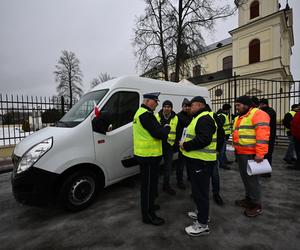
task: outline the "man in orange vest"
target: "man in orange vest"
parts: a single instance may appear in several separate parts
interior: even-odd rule
[[[270,129],[269,125],[270,119],[267,113],[255,107],[251,106],[252,102],[251,97],[247,96],[238,97],[235,102],[236,109],[239,115],[235,120],[233,128],[233,142],[235,149],[240,173],[245,189],[245,198],[241,200],[235,200],[235,205],[245,208],[244,214],[249,217],[255,217],[263,213],[261,202],[261,187],[259,183],[259,175],[253,175],[249,176],[247,173],[247,166],[248,160],[254,160],[259,163],[263,161],[264,157],[268,152],[268,146],[270,133]]]

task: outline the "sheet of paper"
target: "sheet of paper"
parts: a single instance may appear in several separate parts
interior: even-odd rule
[[[185,139],[187,135],[187,128],[184,128],[182,134],[180,141],[184,142]]]
[[[249,175],[255,175],[267,173],[271,173],[272,171],[271,165],[269,163],[267,159],[264,159],[262,162],[258,163],[253,160],[248,160],[247,169],[248,176]]]

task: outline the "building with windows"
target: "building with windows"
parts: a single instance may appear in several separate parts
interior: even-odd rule
[[[293,79],[290,68],[290,57],[292,53],[292,48],[294,44],[293,27],[293,13],[288,4],[283,8],[279,4],[278,0],[247,0],[238,9],[238,27],[229,31],[230,37],[221,41],[219,41],[206,47],[196,55],[198,60],[193,60],[194,58],[187,59],[187,65],[181,73],[181,79],[187,79],[195,84],[200,84],[209,88],[209,89],[229,79],[234,75],[238,77],[285,81],[292,81]],[[147,72],[142,76],[157,78],[161,78],[162,74],[158,69]],[[170,80],[174,79],[174,65],[169,65]],[[259,93],[263,90],[258,89],[254,89],[247,93],[241,94],[254,94]],[[291,88],[287,83],[286,88]]]

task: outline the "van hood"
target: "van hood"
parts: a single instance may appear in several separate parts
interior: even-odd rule
[[[35,145],[48,138],[53,137],[53,145],[56,141],[57,143],[58,138],[60,139],[66,135],[66,131],[70,129],[71,128],[53,127],[46,127],[28,136],[16,145],[15,149],[14,150],[14,154],[20,157],[21,156],[27,151]]]

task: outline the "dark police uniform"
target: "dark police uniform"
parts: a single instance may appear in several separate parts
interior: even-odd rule
[[[159,171],[159,165],[162,155],[162,139],[166,139],[170,130],[169,126],[162,127],[155,117],[152,110],[144,104],[142,104],[135,114],[133,122],[133,134],[134,154],[140,166],[141,176],[141,208],[143,220],[144,223],[156,225],[161,225],[165,222],[163,219],[156,216],[154,203],[157,195]],[[151,93],[143,95],[144,98],[152,99],[158,101],[158,97],[160,93]]]

